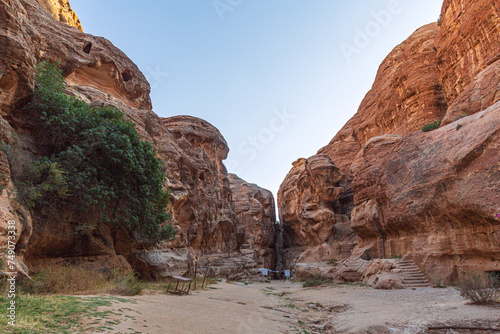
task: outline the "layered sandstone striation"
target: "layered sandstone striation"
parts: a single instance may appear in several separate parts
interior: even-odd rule
[[[34,265],[48,265],[52,263],[77,263],[102,271],[121,269],[127,271],[132,268],[146,278],[156,278],[176,274],[193,273],[197,264],[206,266],[210,262],[215,274],[238,277],[256,272],[257,261],[270,264],[272,256],[274,213],[274,201],[270,192],[261,189],[244,192],[245,185],[232,176],[236,193],[234,199],[231,182],[223,162],[230,149],[219,131],[206,121],[190,116],[159,117],[153,111],[149,95],[150,85],[135,64],[122,52],[106,39],[86,34],[71,26],[71,10],[67,1],[12,0],[8,2],[0,1],[0,109],[1,107],[0,135],[4,143],[10,144],[17,138],[17,147],[27,154],[40,154],[21,110],[33,91],[36,64],[43,60],[58,62],[68,85],[66,92],[95,106],[113,106],[124,112],[135,124],[141,138],[152,143],[164,165],[168,177],[165,186],[172,192],[168,211],[172,214],[169,222],[178,231],[174,239],[154,247],[142,243],[122,230],[100,225],[84,228],[77,226],[46,223],[34,217],[31,231],[31,217],[21,208],[13,210],[11,202],[15,199],[15,185],[11,182],[5,166],[5,182],[8,186],[1,196],[0,217],[16,220],[18,233],[16,237],[20,259],[26,254],[27,262]],[[255,256],[239,250],[246,241],[252,245]],[[240,205],[245,195],[253,204],[247,210]],[[56,22],[52,15],[57,12],[63,16],[58,19],[69,24]]]
[[[498,42],[500,38],[500,2],[483,0],[478,1],[464,0],[454,0],[446,2],[443,6],[441,16],[441,26],[435,42],[441,83],[443,88],[444,96],[450,105],[474,80],[477,75],[500,59],[500,46]]]
[[[439,27],[433,24],[422,27],[392,51],[380,66],[373,86],[362,102],[357,112],[338,133],[327,146],[319,150],[318,154],[327,154],[346,176],[336,182],[344,188],[342,195],[350,226],[358,238],[359,243],[352,251],[351,259],[383,258],[408,255],[429,274],[451,281],[469,270],[500,271],[500,248],[494,240],[498,237],[500,222],[497,215],[500,208],[500,168],[498,127],[500,87],[500,4],[492,1],[447,0],[443,5]],[[278,195],[281,221],[284,227],[291,225],[294,230],[302,230],[308,224],[295,218],[297,202]],[[297,184],[297,161],[280,188],[297,198],[308,195],[309,187]],[[322,268],[325,264],[302,264],[304,256],[316,249],[313,242],[296,260],[299,268]],[[421,131],[422,125],[443,118],[440,129],[427,133]],[[332,228],[332,219],[323,219],[318,230]],[[311,207],[324,205],[322,199],[311,201]]]

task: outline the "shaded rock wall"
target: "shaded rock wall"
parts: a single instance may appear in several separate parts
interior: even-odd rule
[[[333,259],[337,258],[348,257],[356,239],[349,225],[344,200],[341,196],[344,190],[339,184],[345,175],[335,165],[327,155],[316,155],[306,159],[300,159],[294,162],[294,166],[281,185],[278,194],[278,202],[280,213],[280,220],[283,230],[283,245],[285,249],[285,263],[292,263],[301,252],[301,262],[317,261],[323,258]]]
[[[242,239],[242,244],[253,251],[255,260],[260,267],[271,268],[275,268],[275,228],[276,218],[274,197],[270,191],[262,188],[257,185],[246,182],[234,174],[228,174],[232,192],[235,211],[241,223],[238,227],[238,234]]]
[[[80,21],[76,13],[72,9],[70,4],[68,0],[38,0],[41,5],[42,5],[52,14],[53,18],[59,21],[75,27],[82,31],[83,29]]]

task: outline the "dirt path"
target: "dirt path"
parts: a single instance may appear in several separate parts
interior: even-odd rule
[[[453,288],[441,289],[430,288],[386,291],[365,287],[342,285],[311,288],[303,289],[301,284],[275,281],[269,284],[255,283],[250,285],[219,283],[209,290],[195,292],[187,296],[180,296],[161,294],[149,294],[128,298],[132,302],[115,304],[112,308],[102,308],[102,311],[112,310],[118,314],[107,320],[107,333],[167,333],[178,334],[201,333],[205,334],[218,333],[244,334],[287,333],[459,333],[474,333],[467,331],[440,330],[430,332],[427,328],[432,325],[453,325],[500,328],[500,308],[468,305]],[[480,331],[476,333],[500,333],[500,331]]]
[[[144,333],[153,334],[157,333],[188,334],[226,333],[230,334],[241,333],[292,333],[291,318],[292,314],[286,309],[282,310],[280,306],[283,302],[279,297],[271,294],[264,284],[237,284],[219,283],[204,291],[197,291],[185,296],[161,294],[153,294],[130,297],[126,297],[133,302],[115,304],[110,308],[102,308],[101,311],[113,311],[120,314],[106,319],[109,329],[104,333]],[[118,325],[111,324],[116,320],[120,321]],[[288,286],[281,286],[280,289],[287,290]],[[287,283],[290,287],[298,285]]]

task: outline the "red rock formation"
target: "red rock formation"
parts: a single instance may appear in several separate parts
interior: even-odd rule
[[[500,232],[500,220],[497,216],[500,206],[500,151],[498,145],[500,141],[500,102],[486,110],[428,133],[418,133],[405,137],[388,135],[374,138],[367,143],[353,164],[352,171],[354,178],[352,185],[355,205],[351,218],[351,227],[363,239],[354,252],[358,255],[367,254],[370,258],[399,256],[409,254],[430,273],[439,272],[443,278],[451,279],[464,272],[472,270],[500,270],[500,245],[496,241]]]
[[[429,273],[436,273],[449,280],[467,270],[500,270],[500,249],[494,240],[498,237],[500,204],[498,130],[500,85],[500,2],[484,0],[446,0],[443,5],[440,28],[433,24],[421,28],[391,52],[380,67],[374,84],[356,113],[326,147],[322,148],[318,153],[328,154],[332,160],[347,176],[339,182],[344,188],[344,198],[353,195],[351,221],[351,226],[361,240],[352,257],[384,257],[410,255]],[[301,225],[293,215],[296,210],[296,203],[279,196],[278,203],[283,224]],[[281,185],[298,199],[309,192],[308,187],[297,186],[295,166]],[[444,117],[441,128],[426,134],[420,131],[423,125]],[[320,227],[327,228],[332,224],[327,218]],[[319,205],[322,200],[315,200],[310,206]],[[310,246],[304,255],[316,248]]]
[[[32,232],[32,221],[29,212],[23,207],[16,202],[16,191],[12,182],[11,175],[11,169],[6,155],[0,151],[0,172],[1,178],[0,185],[1,189],[0,196],[0,256],[2,260],[6,260],[2,269],[6,272],[18,272],[26,275],[28,272],[28,268],[25,264],[25,255]]]
[[[344,176],[327,155],[316,155],[307,159],[300,159],[293,163],[293,167],[281,185],[278,194],[278,199],[280,214],[280,222],[283,228],[284,248],[288,250],[284,257],[287,263],[293,262],[296,256],[306,249],[312,248],[302,256],[301,262],[317,261],[349,256],[352,248],[353,234],[344,215],[341,199],[341,195],[344,189],[338,184]]]
[[[81,23],[76,14],[72,9],[70,4],[68,0],[38,0],[40,4],[41,4],[52,14],[53,18],[59,21],[75,27],[83,32],[83,29]]]
[[[195,259],[196,255],[210,258],[218,272],[228,275],[255,270],[256,261],[238,251],[244,240],[238,240],[237,230],[241,223],[236,214],[230,182],[223,162],[229,151],[227,144],[218,130],[206,121],[194,117],[180,116],[163,119],[151,112],[150,87],[144,76],[130,59],[106,39],[85,34],[67,24],[74,24],[67,18],[59,17],[65,24],[55,21],[52,15],[56,12],[71,16],[72,12],[67,1],[37,0],[13,0],[8,2],[0,1],[0,107],[0,137],[7,143],[20,132],[20,146],[25,150],[40,154],[18,108],[32,92],[37,63],[43,59],[59,63],[68,84],[67,92],[97,106],[115,106],[136,123],[139,135],[153,144],[165,166],[168,177],[166,186],[171,190],[170,210],[172,214],[171,222],[178,231],[176,238],[152,249],[147,248],[120,230],[113,230],[104,225],[86,229],[69,226],[53,226],[35,221],[27,255],[31,263],[49,263],[56,258],[70,257],[95,262],[93,267],[110,269],[123,263],[123,257],[145,277],[153,278],[185,272]],[[266,240],[260,240],[256,232],[253,236],[249,235],[257,249],[260,241],[265,250],[255,249],[260,257],[267,259],[269,248]],[[249,222],[252,218],[251,212],[241,213]],[[9,210],[7,202],[0,214]],[[262,205],[267,206],[270,197],[264,200]],[[272,213],[266,208],[264,218]],[[224,262],[221,258],[234,257]],[[18,236],[18,240],[28,238]]]
[[[58,61],[69,84],[79,84],[95,87],[119,99],[129,106],[138,108],[151,109],[151,103],[149,95],[150,87],[145,77],[128,57],[105,38],[88,35],[66,24],[56,22],[48,11],[35,0],[0,1],[0,55],[0,108],[3,115],[9,113],[19,102],[30,94],[33,88],[36,64],[43,59],[54,62]]]
[[[234,174],[229,174],[229,176],[235,209],[237,215],[241,222],[241,228],[238,229],[243,238],[242,243],[244,248],[248,248],[253,255],[255,260],[260,267],[270,268],[274,268],[274,257],[275,247],[274,243],[275,239],[274,234],[276,219],[274,198],[271,192],[256,185],[248,183]]]
[[[444,3],[441,15],[441,27],[435,42],[438,53],[437,57],[440,75],[440,82],[443,88],[444,95],[449,105],[472,83],[478,74],[500,59],[500,8],[499,1],[479,0],[452,0]],[[484,108],[490,106],[485,104]]]
[[[442,124],[448,124],[462,117],[484,110],[500,100],[500,41],[500,3],[493,1],[479,1],[451,0],[444,3],[441,16],[441,28],[435,42],[438,53],[438,64],[440,72],[440,79],[447,102],[450,107],[447,112]]]
[[[419,29],[406,40],[394,49],[384,60],[380,66],[371,90],[365,96],[357,112],[336,135],[327,146],[319,150],[317,154],[328,154],[335,164],[345,173],[358,152],[370,138],[387,133],[405,135],[421,130],[424,125],[440,118],[445,114],[446,104],[439,82],[439,73],[434,42],[439,30],[436,24],[429,24]]]
[[[185,231],[187,244],[195,249],[205,251],[222,251],[229,252],[237,250],[239,246],[236,239],[236,230],[238,222],[232,202],[232,194],[226,169],[222,162],[227,156],[229,149],[225,140],[217,129],[207,122],[198,118],[187,116],[177,116],[162,120],[164,126],[172,133],[176,143],[183,152],[176,161],[177,169],[166,171],[171,177],[182,182],[184,187],[181,196],[175,196],[173,203],[173,217],[178,223],[181,229]],[[164,155],[163,160],[172,159],[170,155]]]

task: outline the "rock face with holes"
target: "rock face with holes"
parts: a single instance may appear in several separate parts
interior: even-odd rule
[[[230,184],[236,213],[241,222],[238,228],[238,235],[243,237],[242,243],[249,253],[253,253],[254,259],[260,267],[271,268],[275,268],[275,228],[276,218],[274,197],[270,191],[262,188],[257,185],[246,182],[234,174],[229,174]]]
[[[11,178],[11,169],[6,155],[2,151],[0,154],[0,173],[1,177],[0,184],[1,189],[0,196],[0,255],[2,260],[9,260],[4,262],[5,266],[1,268],[1,271],[8,272],[18,272],[27,275],[29,270],[25,263],[25,255],[32,232],[32,221],[28,210],[16,203],[16,191]]]
[[[69,84],[92,86],[123,101],[127,106],[144,109],[151,109],[151,103],[149,95],[150,87],[145,77],[128,57],[105,38],[89,35],[65,23],[55,21],[51,13],[46,8],[46,1],[26,0],[0,1],[0,46],[2,44],[0,62],[0,107],[4,115],[8,113],[32,91],[37,63],[43,59],[54,62],[58,61]]]
[[[500,3],[491,1],[447,0],[442,7],[441,25],[431,24],[421,28],[393,50],[380,66],[373,86],[362,102],[357,112],[319,154],[326,154],[345,176],[337,182],[344,190],[340,198],[352,229],[359,239],[351,257],[355,260],[409,255],[427,273],[449,282],[469,270],[500,271],[500,249],[496,240],[500,232],[500,176],[499,133],[500,85]],[[277,196],[282,225],[301,226],[293,213],[297,210],[296,201],[291,201],[284,196]],[[281,186],[296,198],[309,195],[310,188],[292,180],[298,177],[295,165]],[[442,118],[441,128],[427,133],[421,131],[423,125]],[[317,229],[329,229],[333,223],[327,218]],[[310,207],[321,206],[324,200],[312,199]],[[312,252],[317,246],[310,246],[302,255]],[[300,255],[296,261],[303,263]]]
[[[245,271],[254,273],[257,262],[268,263],[272,260],[271,248],[274,239],[269,224],[275,219],[272,195],[263,189],[238,193],[237,198],[246,197],[252,200],[252,206],[247,210],[239,205],[236,212],[230,180],[223,162],[229,151],[226,141],[216,128],[204,120],[188,116],[177,116],[164,119],[152,112],[149,83],[134,63],[108,40],[83,33],[67,1],[37,0],[0,1],[0,107],[1,111],[0,136],[8,144],[16,137],[21,150],[40,154],[20,111],[32,92],[37,63],[42,60],[59,63],[68,85],[67,92],[95,106],[113,106],[124,112],[135,124],[140,137],[152,143],[164,165],[167,176],[166,187],[172,191],[169,209],[172,214],[171,221],[177,231],[176,238],[154,248],[146,247],[119,229],[115,230],[104,225],[86,229],[75,226],[53,226],[40,222],[34,217],[33,232],[28,245],[29,232],[30,219],[21,208],[18,214],[8,205],[15,196],[15,188],[11,184],[0,212],[0,217],[27,222],[17,226],[20,234],[15,236],[23,256],[25,249],[28,262],[34,264],[59,263],[69,257],[78,263],[93,262],[91,267],[109,270],[122,266],[127,271],[129,264],[146,278],[155,278],[192,271],[196,263],[211,260],[221,275],[245,275]],[[250,243],[255,256],[240,248],[244,242]],[[236,213],[244,219],[243,224]]]

